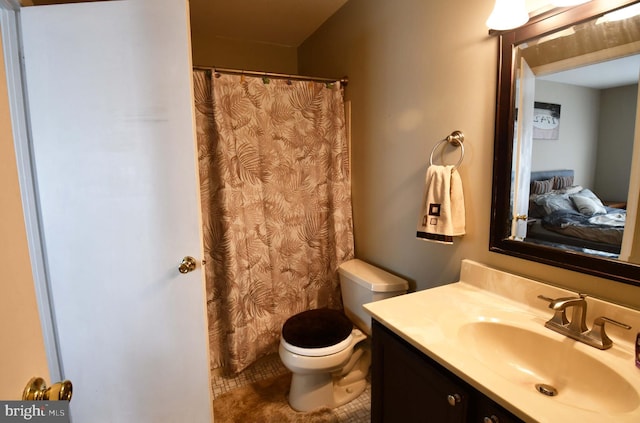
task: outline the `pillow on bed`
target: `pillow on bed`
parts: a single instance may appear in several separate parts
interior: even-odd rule
[[[556,190],[561,189],[572,186],[574,182],[574,177],[572,176],[554,176],[553,179],[553,189]]]
[[[596,203],[597,204],[601,206],[604,206],[602,202],[597,195],[590,190],[588,189],[584,189],[579,192],[580,193],[575,194],[593,199]]]
[[[597,214],[606,214],[607,211],[602,202],[590,189],[584,189],[576,194],[570,195],[571,199],[580,213],[590,216]]]
[[[599,205],[599,200],[578,194],[571,196],[573,202],[580,213],[588,216],[592,216],[598,214],[606,214],[607,212],[603,205],[600,203]]]
[[[559,194],[566,194],[571,196],[572,195],[580,192],[583,191],[583,187],[579,185],[573,185],[575,186],[571,186],[563,188],[558,190],[553,191]]]
[[[554,179],[550,178],[551,179],[536,181],[532,181],[530,185],[530,194],[544,194],[549,192],[553,189]]]

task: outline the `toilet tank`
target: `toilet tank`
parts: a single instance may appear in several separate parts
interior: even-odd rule
[[[357,327],[367,334],[371,336],[371,318],[361,305],[368,303],[392,297],[406,293],[408,286],[408,281],[358,259],[353,259],[341,264],[338,269],[342,296],[345,313]]]

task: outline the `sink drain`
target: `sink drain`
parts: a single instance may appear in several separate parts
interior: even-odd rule
[[[538,392],[539,392],[547,396],[556,396],[558,393],[557,389],[550,385],[544,384],[536,384],[535,386]]]

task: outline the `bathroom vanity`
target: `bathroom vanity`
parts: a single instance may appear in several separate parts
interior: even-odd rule
[[[588,328],[601,316],[629,324],[631,331],[608,323],[604,328],[614,343],[609,349],[601,350],[544,327],[546,322],[565,313],[549,309],[548,299],[563,299],[577,294],[463,259],[459,282],[367,304],[365,308],[373,317],[372,422],[416,422],[421,421],[454,422],[531,422],[550,423],[562,421],[596,422],[611,421],[620,422],[640,422],[640,369],[635,367],[634,352],[635,337],[640,327],[640,311],[586,297],[585,318]],[[569,320],[575,316],[568,311]]]
[[[371,422],[376,423],[401,421],[406,423],[431,421],[445,423],[463,423],[467,422],[506,423],[522,421],[494,402],[464,381],[424,354],[380,323],[374,320],[373,327],[372,399]]]

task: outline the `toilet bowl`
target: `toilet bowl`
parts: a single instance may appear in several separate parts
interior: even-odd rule
[[[371,320],[361,305],[366,303],[406,293],[408,286],[407,281],[357,259],[343,263],[338,269],[343,300],[344,311],[325,309],[308,310],[290,317],[283,326],[279,349],[279,354],[283,363],[292,373],[292,381],[288,399],[291,407],[298,411],[308,411],[321,407],[334,408],[345,404],[359,396],[366,388],[366,379],[371,361],[371,355],[368,337],[371,333]]]

